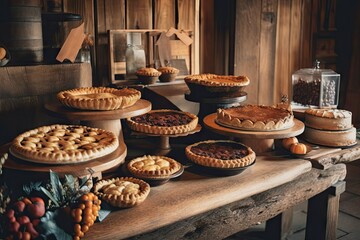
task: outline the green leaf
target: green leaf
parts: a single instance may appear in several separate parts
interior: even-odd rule
[[[41,233],[41,237],[43,237],[43,239],[55,239],[70,240],[73,238],[72,237],[69,233],[73,227],[73,225],[72,221],[68,221],[69,216],[66,216],[66,215],[62,209],[57,209],[54,211],[47,211],[44,217],[41,218],[38,227]]]
[[[50,180],[54,193],[54,198],[58,200],[59,203],[62,203],[64,199],[65,192],[63,188],[62,184],[59,177],[57,173],[50,170]]]
[[[54,204],[55,204],[55,206],[59,207],[60,205],[57,199],[54,198],[51,192],[50,192],[46,189],[47,188],[41,187],[41,191],[48,197],[49,197]]]
[[[76,180],[73,175],[65,175],[65,183],[63,184],[67,185],[72,192],[76,192],[75,186],[75,182]]]

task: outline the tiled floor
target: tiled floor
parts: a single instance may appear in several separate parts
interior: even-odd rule
[[[346,190],[340,197],[340,208],[337,232],[337,239],[346,240],[360,240],[360,160],[347,164]],[[285,239],[290,240],[301,240],[305,239],[306,208],[306,203],[302,203],[294,208],[294,215],[292,229],[293,233]],[[265,239],[264,232],[263,232],[265,225],[263,223],[249,229],[249,230],[236,234],[228,238],[227,240],[260,240]]]

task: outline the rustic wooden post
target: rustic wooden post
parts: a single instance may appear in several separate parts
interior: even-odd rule
[[[291,234],[291,230],[293,213],[293,208],[291,208],[270,219],[266,222],[265,231],[266,239],[284,239],[290,235]]]
[[[338,219],[339,205],[340,194],[345,191],[345,181],[340,181],[321,193],[309,199],[308,204],[307,222],[306,227],[306,232],[305,239],[310,240],[314,239],[321,240],[331,240],[336,239],[336,232]]]

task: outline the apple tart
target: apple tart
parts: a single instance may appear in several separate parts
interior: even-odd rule
[[[161,178],[168,177],[173,174],[177,172],[181,169],[181,164],[175,160],[171,158],[163,156],[154,156],[146,155],[141,157],[136,158],[130,161],[127,166],[128,170],[135,176],[141,178]]]
[[[293,114],[291,110],[279,107],[266,106],[260,105],[245,105],[241,106],[227,108],[219,108],[217,111],[216,122],[221,125],[232,128],[243,130],[265,131],[269,131],[282,130],[290,128],[294,125],[294,118]]]
[[[10,151],[14,156],[28,161],[40,163],[56,164],[77,163],[92,160],[109,154],[118,148],[119,144],[118,139],[114,133],[101,129],[75,125],[51,125],[49,126],[44,126],[22,133],[14,139],[10,147]]]
[[[254,151],[249,147],[240,143],[234,141],[228,140],[208,140],[195,143],[186,147],[185,149],[185,153],[188,159],[197,164],[202,166],[218,168],[236,168],[245,167],[251,164],[255,161],[256,155]]]
[[[198,117],[191,113],[174,110],[164,109],[158,110],[153,110],[145,114],[138,116],[132,117],[127,119],[127,123],[130,128],[131,129],[138,132],[146,133],[163,135],[178,134],[189,132],[193,130],[197,127],[198,121]]]
[[[59,92],[57,95],[57,99],[64,105],[73,108],[87,110],[111,110],[122,109],[134,105],[141,97],[141,92],[137,90],[132,88],[128,88],[118,89],[106,87],[83,87]]]
[[[213,74],[198,74],[194,75],[191,75],[184,78],[184,80],[191,92],[191,94],[198,94],[202,96],[211,97],[220,97],[228,94],[234,92],[239,92],[243,90],[246,86],[250,84],[250,79],[246,76],[219,75]]]
[[[146,182],[142,180],[136,178],[130,177],[121,177],[119,178],[115,178],[104,180],[97,182],[94,186],[94,192],[98,197],[107,202],[114,207],[127,208],[135,206],[143,202],[147,197],[150,191],[150,185]]]

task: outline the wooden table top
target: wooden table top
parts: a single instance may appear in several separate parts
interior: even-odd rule
[[[104,220],[100,223],[94,224],[86,234],[84,239],[122,239],[151,231],[164,226],[231,203],[270,189],[291,181],[300,175],[311,170],[311,163],[305,160],[267,156],[259,156],[254,165],[237,175],[224,177],[213,177],[196,174],[187,170],[178,178],[170,181],[160,186],[152,187],[148,198],[141,204],[133,208],[125,209],[114,211]]]

